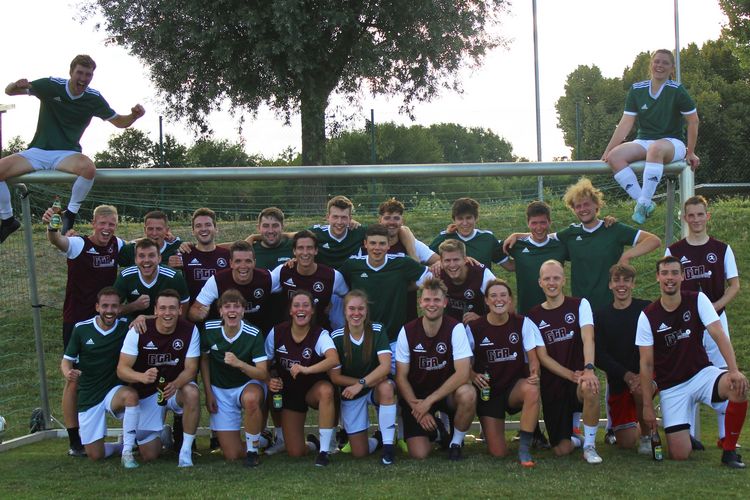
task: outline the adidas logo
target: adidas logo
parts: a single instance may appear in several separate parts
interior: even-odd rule
[[[95,255],[99,255],[99,254],[94,248],[90,248],[86,253],[88,254]]]
[[[485,338],[482,340],[480,345],[484,346],[487,345],[493,345],[493,344],[487,337],[483,337]]]
[[[140,295],[140,293],[137,289],[133,289],[131,292],[132,295]]]
[[[62,101],[60,97],[58,96],[57,96],[52,99],[55,101],[60,102]]]
[[[683,264],[689,263],[691,262],[686,256],[682,256],[680,259],[680,262]]]
[[[648,110],[649,109],[647,104],[644,103],[641,107],[640,109],[644,110]]]
[[[329,249],[330,249],[330,246],[328,242],[327,242],[322,245],[322,248]]]
[[[546,321],[542,320],[538,326],[538,328],[545,328],[550,326]]]
[[[647,179],[650,181],[655,182],[659,182],[660,178],[656,176],[652,176]]]
[[[530,250],[529,249],[525,247],[522,251],[521,253],[530,253]]]
[[[359,276],[362,278],[368,278],[368,274],[365,272],[364,272]]]
[[[626,191],[633,187],[633,184],[631,183],[627,184],[626,183],[625,189]]]
[[[578,241],[582,241],[583,238],[579,235],[578,235],[575,240]]]
[[[201,265],[201,263],[197,258],[193,258],[188,264],[189,265]]]
[[[86,343],[84,344],[89,345],[94,345],[94,343],[93,339],[88,339]]]
[[[288,352],[286,347],[284,346],[286,345],[282,345],[276,350],[280,353],[282,353],[287,354]]]
[[[294,279],[290,278],[284,282],[284,284],[292,287],[296,287],[296,285],[293,280]]]
[[[216,344],[213,344],[210,348],[210,350],[218,350],[218,348]]]
[[[152,342],[154,341],[150,341],[144,346],[144,350],[145,349],[155,350],[159,348]]]
[[[657,332],[662,332],[670,329],[671,328],[663,323],[661,323],[661,324],[658,328]]]
[[[415,352],[426,352],[424,348],[420,342],[414,349]]]

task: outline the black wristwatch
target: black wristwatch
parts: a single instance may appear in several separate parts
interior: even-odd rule
[[[365,378],[361,378],[360,380],[359,378],[359,382],[363,387],[367,387],[367,386]]]
[[[595,370],[595,366],[591,363],[589,363],[584,366],[585,371],[586,369],[594,371]]]

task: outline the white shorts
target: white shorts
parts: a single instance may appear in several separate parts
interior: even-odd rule
[[[371,389],[368,395],[352,400],[341,399],[341,417],[344,428],[348,435],[356,434],[365,431],[369,428],[369,418],[368,405],[378,406],[374,400],[374,391]]]
[[[214,431],[236,431],[242,428],[242,414],[241,396],[245,388],[250,384],[259,385],[263,393],[263,397],[264,401],[267,393],[267,386],[262,382],[255,380],[251,380],[243,385],[235,388],[219,388],[212,385],[212,390],[217,402],[218,410],[216,414],[210,414],[210,428]]]
[[[183,408],[178,404],[176,399],[177,393],[168,399],[167,404],[163,406],[158,405],[157,400],[157,394],[155,393],[145,398],[139,400],[140,413],[136,437],[138,444],[145,444],[159,437],[159,433],[163,428],[166,411],[170,410],[177,415],[183,415]],[[194,381],[189,383],[195,385]]]
[[[670,163],[684,159],[686,156],[686,146],[681,140],[673,138],[662,138],[670,142],[671,142],[674,148],[674,155]],[[649,140],[637,139],[632,142],[637,144],[644,148],[647,152],[649,148],[656,140]]]
[[[712,403],[712,397],[714,386],[718,378],[725,371],[713,366],[708,366],[697,372],[693,377],[682,383],[660,392],[660,401],[664,428],[667,433],[670,427],[689,425],[691,421],[691,414],[694,410],[694,405],[700,402],[713,407],[724,403]]]
[[[728,365],[726,361],[720,353],[718,346],[710,335],[706,329],[703,336],[703,345],[707,353],[710,362],[715,366],[721,368],[726,368]],[[720,320],[725,333],[729,338],[729,331],[726,313],[724,310],[719,317]]]
[[[124,411],[116,413],[112,411],[111,403],[116,393],[124,385],[117,385],[108,392],[100,403],[84,411],[78,413],[79,430],[82,444],[87,445],[104,438],[106,435],[106,418],[107,414],[121,420],[124,414]]]
[[[37,148],[30,148],[30,149],[17,153],[26,159],[32,166],[34,170],[55,170],[61,161],[72,155],[82,154],[76,151],[56,150],[45,150]]]

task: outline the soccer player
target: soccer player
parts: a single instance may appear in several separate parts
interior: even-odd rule
[[[311,229],[318,239],[319,252],[315,261],[339,270],[349,257],[358,253],[365,237],[366,227],[362,226],[351,228],[352,222],[353,203],[347,197],[338,195],[330,199],[327,205],[326,225],[314,225]]]
[[[403,242],[404,233],[411,234],[410,230],[404,226],[404,215],[405,209],[404,204],[394,198],[390,198],[379,205],[378,212],[379,216],[378,223],[386,227],[388,231],[389,254],[395,254],[400,253],[411,256],[417,261],[424,265],[431,266],[440,260],[439,255],[433,251],[424,243],[412,237],[406,238],[407,242]],[[414,249],[408,248],[413,245]]]
[[[66,349],[74,327],[76,323],[89,319],[96,314],[97,295],[100,290],[113,284],[117,276],[117,256],[124,243],[121,239],[115,236],[118,220],[117,208],[109,205],[100,205],[94,209],[91,236],[65,236],[57,230],[47,228],[47,237],[51,244],[65,254],[68,268],[68,272],[63,310],[63,349]],[[78,429],[76,393],[77,389],[76,381],[66,378],[62,401],[63,415],[70,442],[69,456],[82,456],[84,451]],[[43,221],[48,224],[53,214],[51,207],[43,216]]]
[[[272,270],[281,264],[289,260],[293,257],[293,248],[291,238],[284,233],[284,223],[285,217],[283,212],[279,208],[273,207],[268,207],[261,211],[258,217],[257,227],[259,240],[250,235],[246,241],[252,244],[256,257],[256,267],[263,269]]]
[[[275,326],[268,335],[265,346],[269,361],[274,360],[277,374],[270,379],[269,390],[282,395],[282,426],[288,455],[296,457],[304,455],[307,450],[304,434],[304,428],[307,411],[310,407],[318,410],[319,438],[319,451],[314,464],[321,467],[329,465],[329,454],[335,420],[334,389],[326,373],[340,363],[336,349],[327,331],[315,325],[315,312],[312,295],[307,290],[297,290],[290,299],[290,320]]]
[[[0,159],[0,244],[21,225],[13,216],[10,192],[4,180],[37,170],[59,170],[77,175],[67,209],[63,214],[62,234],[66,234],[72,227],[81,204],[93,185],[96,169],[91,159],[81,153],[80,139],[94,115],[120,128],[127,128],[146,113],[140,104],[133,106],[129,115],[121,115],[116,113],[98,91],[89,87],[96,65],[89,55],[77,55],[70,63],[70,79],[48,77],[32,81],[21,79],[7,85],[4,92],[8,95],[33,95],[41,101],[36,133],[27,150]]]
[[[258,447],[263,421],[262,407],[267,389],[268,371],[263,335],[256,327],[246,323],[242,320],[247,302],[239,291],[231,289],[223,293],[217,302],[222,321],[207,321],[201,336],[201,373],[205,394],[205,404],[210,414],[211,431],[216,431],[220,446],[226,460],[235,460],[245,457],[245,466],[254,467],[259,464]],[[243,421],[242,414],[244,409],[245,444],[240,438],[239,431]]]
[[[459,198],[452,204],[452,219],[455,226],[455,231],[443,231],[430,243],[430,249],[437,252],[440,244],[447,239],[460,239],[466,246],[467,255],[477,260],[487,268],[491,270],[493,262],[500,263],[502,252],[502,247],[492,232],[488,230],[477,229],[476,225],[479,219],[479,202],[470,198]]]
[[[638,443],[638,452],[642,454],[651,454],[651,445],[648,427],[643,419],[643,412],[639,353],[635,341],[638,318],[641,312],[650,302],[642,299],[633,298],[632,294],[635,287],[636,271],[631,265],[615,264],[609,270],[609,287],[614,295],[613,304],[594,312],[596,361],[596,366],[606,372],[609,389],[607,399],[617,446],[624,449],[633,449]],[[640,443],[638,429],[640,423]]]
[[[487,284],[484,296],[488,310],[487,314],[468,323],[466,328],[470,345],[474,353],[471,379],[480,394],[486,391],[486,397],[477,397],[477,411],[490,454],[499,458],[508,454],[505,439],[505,413],[512,414],[521,411],[520,428],[519,462],[525,467],[535,466],[530,450],[539,415],[539,362],[535,351],[538,334],[536,326],[527,318],[513,312],[513,297],[509,285],[503,280],[493,280]]]
[[[128,330],[127,323],[118,320],[120,300],[117,290],[110,286],[102,288],[98,293],[95,304],[96,316],[75,325],[61,362],[61,371],[66,381],[77,387],[77,419],[80,424],[81,439],[88,458],[95,461],[122,452],[122,463],[127,467],[138,466],[131,455],[135,440],[135,433],[139,418],[138,395],[135,390],[124,385],[117,377],[116,369],[122,344]],[[105,443],[107,414],[123,420],[123,444]]]
[[[726,435],[722,443],[723,452],[721,463],[731,468],[746,468],[735,449],[747,412],[748,379],[738,369],[732,345],[710,300],[703,292],[682,291],[681,286],[685,278],[682,263],[673,255],[658,260],[656,278],[660,288],[660,298],[647,307],[639,316],[636,342],[640,351],[640,371],[644,410],[644,419],[652,430],[656,430],[656,421],[651,392],[644,390],[654,382],[659,390],[663,421],[669,453],[672,459],[683,460],[688,458],[692,449],[689,431],[690,414],[695,400],[711,406],[728,400],[725,418]],[[711,365],[702,342],[702,333],[705,329],[709,332],[728,366],[728,371]]]
[[[120,271],[114,285],[124,302],[121,311],[121,315],[133,317],[137,314],[148,316],[153,314],[157,296],[162,290],[173,289],[179,293],[183,316],[187,311],[187,305],[190,299],[189,293],[182,273],[159,264],[160,258],[157,243],[150,239],[144,238],[135,243],[135,266],[128,267]]]
[[[440,279],[444,282],[448,290],[448,306],[446,314],[464,323],[475,320],[486,313],[486,305],[484,299],[484,295],[487,284],[496,278],[484,265],[468,265],[466,258],[466,247],[461,240],[449,239],[441,243],[438,249],[441,261]]]
[[[739,274],[733,251],[729,245],[707,235],[707,224],[711,217],[706,199],[701,196],[695,196],[686,200],[683,211],[683,217],[688,227],[688,236],[666,248],[666,255],[672,255],[680,259],[683,266],[685,278],[682,286],[683,290],[703,292],[711,301],[721,321],[724,333],[729,337],[729,330],[725,308],[736,296],[740,288]],[[712,364],[724,370],[728,367],[717,346],[708,332],[704,330],[703,345]],[[724,422],[724,407],[717,407],[717,411],[720,446],[725,435]],[[692,424],[691,432],[695,430]]]
[[[194,380],[196,376],[200,357],[200,337],[196,326],[180,317],[181,295],[175,290],[167,289],[160,292],[156,299],[155,318],[146,319],[145,331],[140,333],[131,327],[125,338],[117,367],[117,376],[123,381],[131,384],[138,393],[140,413],[137,432],[140,457],[147,462],[157,459],[162,449],[160,434],[167,409],[184,416],[184,438],[179,454],[178,467],[192,467],[192,447],[200,415],[199,392]],[[163,378],[166,383],[161,392],[158,388]]]
[[[159,250],[162,265],[176,268],[181,267],[181,259],[178,254],[182,242],[178,237],[168,241],[171,232],[168,221],[167,215],[162,211],[156,210],[147,213],[144,217],[144,237],[150,239],[156,243]],[[135,264],[135,247],[137,242],[132,242],[125,245],[121,251],[119,257],[118,262],[121,267],[127,267]]]
[[[282,290],[284,297],[288,298],[296,290],[302,289],[307,290],[313,295],[316,312],[316,317],[321,327],[328,329],[334,324],[339,329],[343,324],[343,318],[329,317],[330,304],[333,296],[343,297],[350,290],[340,272],[329,267],[315,262],[315,258],[318,253],[318,242],[314,233],[309,230],[303,230],[296,233],[292,241],[295,263],[293,267],[283,264],[276,267],[271,273],[274,283],[278,283],[279,288],[273,290],[274,292]],[[288,310],[288,305],[285,300],[284,310]]]
[[[583,457],[590,465],[603,462],[595,448],[595,441],[599,415],[599,383],[594,366],[595,352],[593,315],[588,301],[584,298],[568,297],[563,294],[565,279],[563,267],[558,261],[546,261],[540,268],[539,284],[545,294],[546,301],[531,309],[528,314],[542,335],[536,349],[541,365],[541,394],[545,424],[554,453],[559,456],[570,454],[580,444],[578,436],[571,436],[573,413],[582,411],[584,427]]]
[[[681,84],[670,79],[675,67],[674,56],[670,50],[660,49],[653,53],[650,67],[651,79],[634,83],[627,95],[624,113],[613,134],[601,158],[608,164],[614,173],[614,178],[636,203],[632,219],[638,224],[643,224],[656,208],[652,198],[662,177],[664,164],[685,159],[693,171],[699,166],[701,160],[694,154],[697,143],[699,120],[695,104]],[[642,187],[638,182],[637,177],[629,164],[645,159]],[[637,120],[638,132],[635,142],[624,142]],[[687,147],[685,143],[684,122],[687,122]]]
[[[420,306],[423,312],[423,316],[404,325],[399,332],[396,349],[396,381],[399,392],[406,439],[409,455],[414,458],[424,459],[429,455],[432,446],[429,437],[436,432],[438,426],[434,413],[438,410],[452,416],[454,431],[449,447],[448,458],[452,461],[461,460],[461,450],[463,439],[470,426],[475,413],[476,393],[470,382],[471,352],[466,331],[462,323],[444,314],[448,301],[446,285],[436,278],[428,278],[421,285]]]
[[[212,306],[225,291],[232,288],[240,291],[247,302],[244,318],[246,322],[259,327],[264,333],[270,329],[272,317],[268,309],[268,299],[273,289],[279,289],[278,282],[274,281],[269,271],[256,268],[253,247],[245,241],[239,241],[234,243],[230,249],[230,268],[219,272],[207,280],[198,296],[189,311],[188,318],[192,321],[215,320],[220,318],[217,307]]]

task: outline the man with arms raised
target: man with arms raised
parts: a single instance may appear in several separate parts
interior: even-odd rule
[[[746,468],[736,452],[736,444],[746,417],[748,381],[738,368],[731,343],[711,302],[704,293],[680,290],[685,277],[680,259],[668,255],[657,262],[657,279],[660,289],[660,298],[647,307],[639,316],[636,342],[640,351],[640,372],[644,411],[644,419],[652,430],[656,430],[656,420],[651,391],[644,390],[655,384],[659,391],[664,426],[669,454],[674,460],[686,460],[692,451],[689,429],[694,400],[713,406],[728,400],[725,417],[726,436],[722,442],[723,452],[721,462],[731,468]],[[710,333],[728,367],[728,371],[712,365],[703,346],[702,335],[705,329]]]

